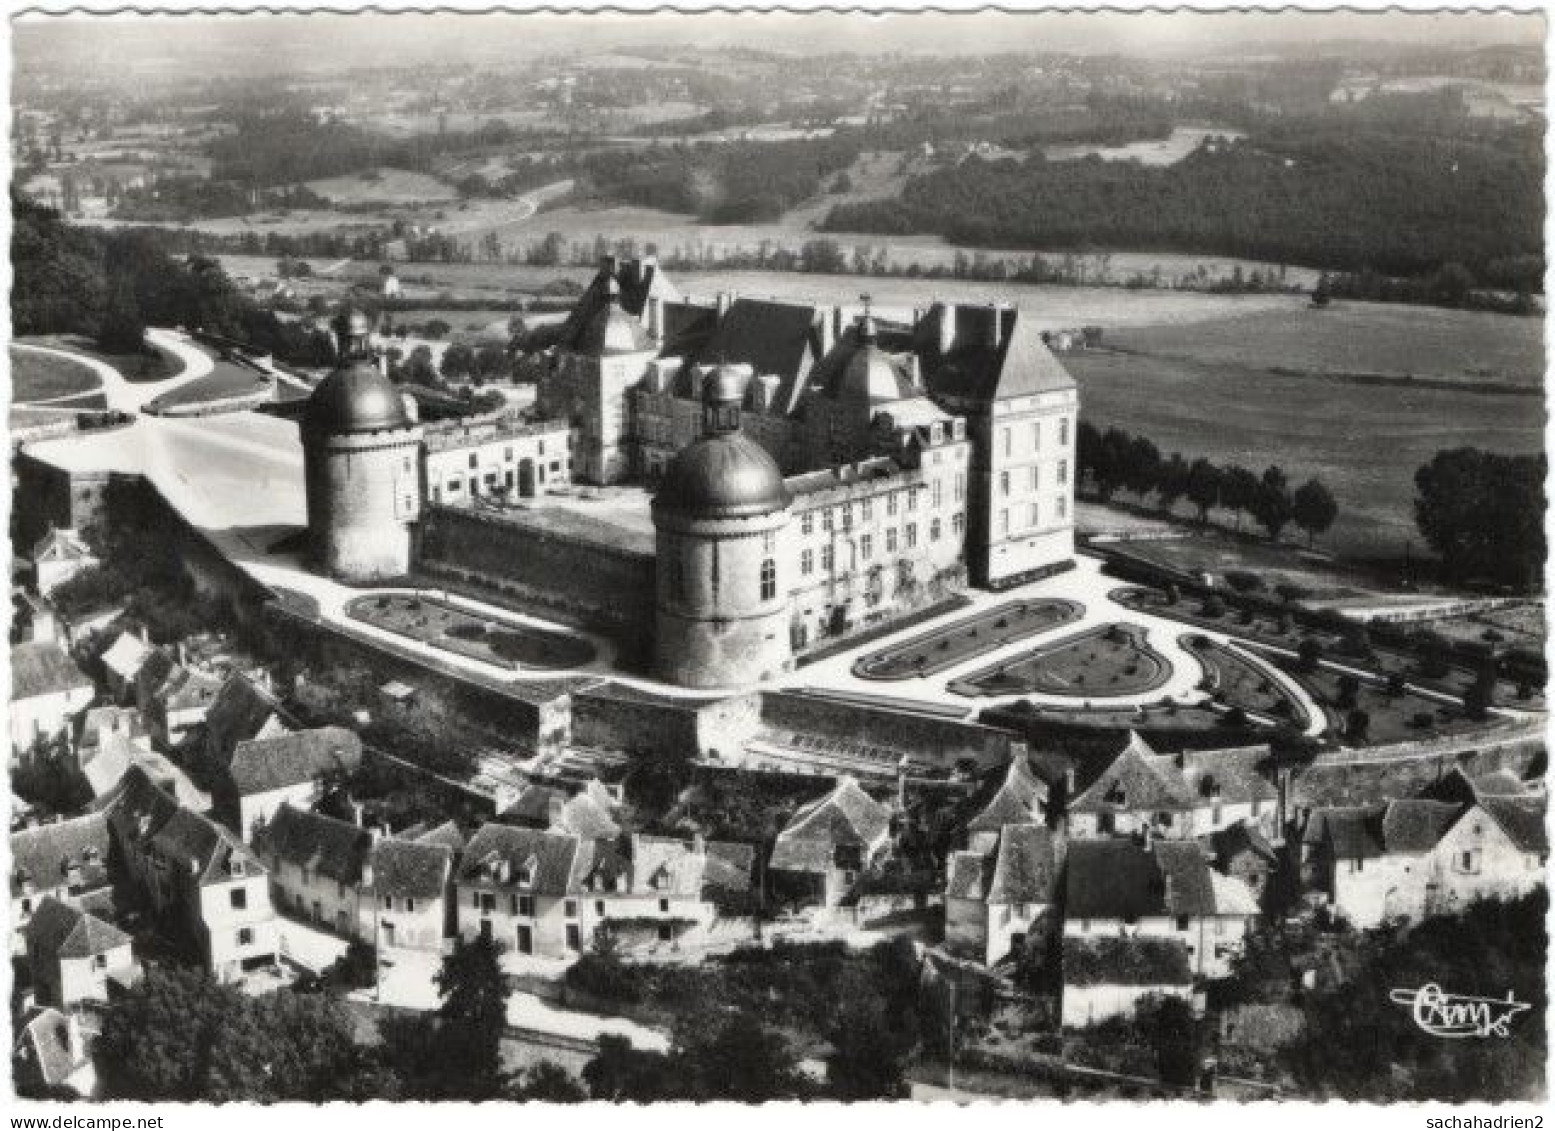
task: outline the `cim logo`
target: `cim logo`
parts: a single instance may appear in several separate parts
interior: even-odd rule
[[[1390,999],[1411,1009],[1415,1023],[1426,1033],[1448,1039],[1497,1037],[1505,1039],[1510,1035],[1511,1022],[1517,1014],[1530,1009],[1529,1005],[1515,1000],[1510,991],[1503,999],[1447,994],[1436,983],[1429,983],[1415,990],[1397,989],[1390,990]]]

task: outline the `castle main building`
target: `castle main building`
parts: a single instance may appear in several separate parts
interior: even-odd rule
[[[565,321],[527,334],[518,347],[543,362],[535,410],[528,418],[418,427],[348,334],[342,366],[315,391],[305,422],[311,539],[323,568],[349,582],[383,581],[420,568],[612,633],[641,649],[639,662],[670,683],[710,689],[748,685],[790,669],[807,655],[935,605],[969,583],[1002,589],[1055,572],[1072,561],[1076,389],[1035,328],[1011,308],[934,305],[904,325],[865,315],[846,324],[840,308],[723,297],[704,305],[685,300],[650,260],[606,260]],[[600,524],[546,494],[575,484],[645,483],[654,493],[640,526]]]

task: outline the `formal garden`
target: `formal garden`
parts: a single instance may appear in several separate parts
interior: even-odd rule
[[[1067,599],[1042,599],[1010,602],[866,655],[855,663],[854,674],[862,678],[885,681],[917,678],[937,674],[1024,637],[1038,634],[1077,620],[1085,613],[1083,605]]]
[[[596,654],[594,647],[584,638],[515,621],[477,613],[440,599],[410,594],[390,594],[360,597],[346,604],[346,614],[363,623],[458,655],[513,669],[559,670],[579,667],[591,661]]]
[[[1148,644],[1143,628],[1123,622],[1091,628],[1038,646],[949,684],[950,691],[971,697],[1033,693],[1087,698],[1110,698],[1143,694],[1164,685],[1171,674],[1171,664]]]
[[[1198,687],[1217,705],[1239,718],[1249,718],[1289,725],[1304,730],[1310,721],[1304,708],[1273,676],[1256,662],[1211,638],[1191,632],[1180,639],[1181,645],[1198,660],[1205,673]]]

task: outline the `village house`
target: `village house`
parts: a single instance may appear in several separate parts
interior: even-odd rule
[[[948,950],[973,955],[987,966],[1021,953],[1034,935],[1053,929],[1052,915],[1059,891],[1060,853],[1053,834],[1045,826],[1029,823],[1004,825],[987,851],[960,851],[950,854],[945,895],[945,939]]]
[[[213,793],[216,815],[237,830],[244,840],[251,840],[258,826],[272,817],[284,803],[307,810],[317,803],[332,783],[340,782],[359,767],[363,749],[358,735],[346,728],[331,726],[239,741],[222,770],[218,771]]]
[[[378,840],[373,847],[370,862],[376,923],[376,944],[385,949],[404,949],[437,952],[443,948],[445,938],[453,934],[452,880],[456,851],[447,841],[445,832],[439,829],[413,840],[390,837]]]
[[[576,835],[583,838],[596,839],[613,837],[621,831],[613,815],[619,802],[602,782],[591,778],[580,791],[570,792],[554,785],[531,784],[496,819],[503,823]]]
[[[1548,848],[1542,806],[1515,798],[1483,795],[1468,803],[1422,799],[1395,800],[1379,805],[1323,808],[1314,811],[1302,837],[1302,869],[1305,886],[1325,897],[1333,911],[1358,928],[1455,912],[1477,899],[1512,898],[1531,892],[1544,883]]]
[[[204,757],[208,767],[217,774],[226,771],[238,744],[252,740],[274,738],[288,733],[289,729],[282,717],[279,704],[266,686],[246,673],[236,673],[226,679],[206,712]]]
[[[368,831],[352,823],[282,803],[256,833],[253,846],[269,875],[272,904],[280,911],[348,938],[370,939],[372,933],[370,860],[374,839]]]
[[[95,694],[94,684],[57,643],[33,642],[16,645],[11,650],[10,728],[13,769],[27,762],[38,744],[66,736],[80,713],[90,704]]]
[[[95,1097],[98,1089],[96,1070],[90,1051],[91,1041],[96,1034],[87,1030],[80,1016],[48,1007],[33,1012],[19,1028],[13,1054],[14,1088],[22,1095],[49,1095],[64,1089],[83,1098]]]
[[[1180,839],[1203,836],[1243,820],[1255,821],[1269,835],[1274,835],[1278,812],[1278,790],[1258,769],[1270,753],[1265,746],[1157,755],[1137,733],[1131,732],[1120,754],[1091,781],[1078,790],[1067,807],[1069,834],[1076,839],[1138,834],[1148,830],[1161,837]]]
[[[581,953],[587,943],[581,909],[582,875],[589,861],[586,843],[571,835],[490,823],[477,830],[467,844],[456,875],[457,929],[462,938],[488,937],[518,954],[557,957]]]
[[[142,767],[133,765],[125,775],[123,788],[110,811],[110,827],[127,880],[164,922],[179,924],[194,955],[218,981],[235,981],[246,971],[276,963],[279,931],[270,899],[268,877],[260,860],[229,831],[202,815],[181,807],[173,797],[161,790]]]
[[[891,810],[869,796],[852,776],[841,776],[830,793],[800,808],[778,835],[769,862],[770,871],[788,879],[806,892],[806,898],[827,907],[838,906],[852,893],[864,872],[883,857],[890,840]]]
[[[1280,854],[1265,836],[1260,825],[1246,819],[1212,833],[1207,840],[1215,869],[1242,882],[1263,907],[1273,878],[1279,870]]]
[[[109,705],[90,709],[85,713],[75,745],[73,768],[77,777],[86,784],[94,800],[105,797],[116,789],[125,772],[139,754],[150,754],[149,738],[138,710]]]
[[[1046,823],[1045,807],[1049,799],[1049,787],[1032,768],[1025,744],[1014,744],[1009,765],[991,795],[979,799],[964,828],[968,841],[968,849],[981,851],[993,848],[1005,826]]]
[[[52,604],[43,597],[22,589],[14,589],[13,594],[13,611],[12,638],[15,643],[34,642],[57,642],[62,638],[63,632],[59,618]]]
[[[192,729],[204,723],[211,705],[222,688],[222,680],[213,674],[185,665],[164,649],[157,648],[148,656],[137,677],[136,700],[154,742],[165,750],[180,746]]]
[[[1064,937],[1145,936],[1178,940],[1186,946],[1193,974],[1211,980],[1227,976],[1233,958],[1260,912],[1252,893],[1240,881],[1212,870],[1203,847],[1196,841],[1107,839],[1070,841],[1068,849],[1064,894]]]
[[[69,1012],[86,1002],[106,1003],[109,999],[111,982],[125,987],[138,977],[130,937],[114,925],[57,899],[46,896],[36,909],[24,932],[28,964],[36,1002]]]
[[[82,538],[70,528],[52,528],[34,544],[29,553],[17,563],[24,577],[38,593],[48,596],[67,581],[89,568],[99,564],[99,560]]]
[[[45,899],[53,899],[80,908],[107,903],[110,889],[109,867],[110,833],[107,815],[100,811],[57,822],[25,828],[11,834],[9,842],[11,861],[11,902],[9,922],[12,929],[12,952],[22,954],[25,929],[33,914]]]
[[[115,703],[123,704],[131,701],[134,697],[139,673],[151,655],[153,649],[142,633],[123,631],[115,639],[101,657],[108,693]]]

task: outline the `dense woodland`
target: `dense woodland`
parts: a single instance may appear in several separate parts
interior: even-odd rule
[[[1536,130],[1507,128],[1480,136],[1434,135],[1316,118],[1269,124],[1247,139],[1206,146],[1175,165],[1153,166],[1091,158],[1075,161],[969,159],[910,180],[899,198],[837,205],[825,221],[830,230],[902,234],[928,231],[971,246],[1029,247],[1152,248],[1221,254],[1355,271],[1370,269],[1393,275],[1419,275],[1456,261],[1486,285],[1539,289],[1542,272],[1543,161]]]

